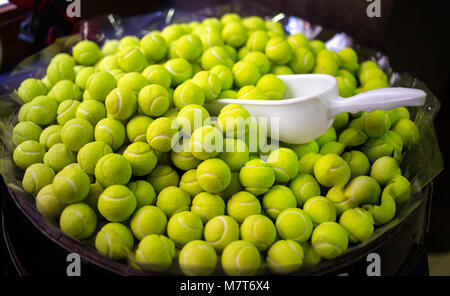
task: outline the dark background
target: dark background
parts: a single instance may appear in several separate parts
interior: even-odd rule
[[[355,38],[356,43],[377,49],[389,56],[393,70],[400,72],[409,72],[427,85],[442,103],[441,109],[435,121],[436,131],[446,167],[450,150],[450,129],[450,96],[450,19],[447,1],[401,0],[381,0],[381,18],[369,18],[366,14],[366,9],[370,2],[363,0],[262,0],[258,3],[265,6],[275,13],[283,12],[289,15],[297,15],[316,24],[347,33]],[[9,5],[0,8],[0,34],[3,45],[3,57],[0,72],[0,80],[21,60],[45,46],[57,37],[77,32],[77,20],[67,20],[51,3],[67,5],[66,0],[53,0],[43,4],[39,17],[40,21],[32,27],[20,28],[25,20],[29,19],[33,1],[15,0],[16,5]],[[97,0],[93,1],[81,0],[81,16],[86,19],[109,13],[125,16],[157,10],[162,8],[171,7],[194,11],[212,5],[224,4],[230,2],[222,0],[202,0],[196,1],[174,0],[170,1],[156,0]],[[450,250],[450,202],[448,186],[450,179],[448,170],[444,170],[434,181],[434,189],[431,224],[428,240],[428,250],[433,251]],[[31,37],[35,37],[35,43],[22,41]],[[7,198],[7,193],[2,188],[2,198]],[[22,31],[22,38],[18,37]]]

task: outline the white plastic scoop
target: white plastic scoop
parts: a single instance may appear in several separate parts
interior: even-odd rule
[[[262,117],[267,118],[269,136],[284,142],[294,144],[306,143],[319,137],[332,125],[336,115],[345,112],[355,113],[361,111],[371,112],[378,109],[387,110],[404,106],[420,106],[424,104],[426,95],[424,91],[418,89],[397,87],[372,90],[347,98],[339,97],[337,81],[333,76],[322,74],[297,74],[293,75],[277,75],[285,84],[286,90],[282,100],[255,100],[221,99],[208,102],[205,106],[212,115],[218,115],[221,109],[228,104],[239,104],[249,111],[251,115],[258,119]],[[278,135],[270,135],[271,126],[271,118],[278,118],[279,128]]]

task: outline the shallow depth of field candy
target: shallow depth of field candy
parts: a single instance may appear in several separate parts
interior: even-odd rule
[[[373,89],[388,87],[387,75],[372,61],[360,61],[355,51],[349,47],[335,52],[326,49],[323,41],[311,40],[300,34],[286,36],[281,24],[254,16],[244,18],[230,12],[218,18],[208,18],[198,22],[171,25],[142,37],[127,36],[119,40],[107,40],[101,47],[91,41],[81,41],[74,46],[71,54],[57,54],[49,64],[45,77],[26,79],[15,92],[23,101],[13,133],[14,151],[12,156],[15,164],[24,172],[22,184],[25,191],[35,196],[36,208],[42,215],[56,220],[64,233],[77,240],[91,240],[100,254],[142,270],[164,272],[177,266],[184,275],[210,275],[220,271],[230,275],[281,274],[294,272],[340,256],[353,246],[369,238],[377,228],[393,220],[397,212],[409,202],[411,195],[410,181],[403,176],[401,168],[403,152],[416,144],[420,135],[406,108],[355,114],[344,113],[337,116],[332,127],[315,141],[299,145],[277,142],[267,138],[264,127],[253,124],[237,124],[252,117],[241,105],[229,104],[216,118],[210,115],[204,105],[219,98],[235,98],[253,100],[280,100],[285,90],[284,84],[276,75],[289,74],[322,73],[335,76],[342,98]]]

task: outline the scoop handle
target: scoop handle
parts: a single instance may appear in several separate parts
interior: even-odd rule
[[[347,98],[341,98],[339,97],[330,101],[330,109],[332,117],[344,112],[356,113],[362,111],[370,112],[381,109],[382,110],[388,110],[399,107],[408,106],[421,106],[425,103],[426,94],[423,90],[411,88],[393,87],[391,88],[385,88],[372,90]]]

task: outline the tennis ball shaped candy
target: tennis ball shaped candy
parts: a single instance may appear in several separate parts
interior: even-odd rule
[[[217,255],[215,251],[211,245],[204,241],[200,240],[196,240],[188,243],[181,249],[179,256],[179,264],[182,271],[185,275],[194,276],[204,276],[211,275],[216,267],[217,259]]]
[[[313,69],[315,65],[315,57],[314,55],[308,48],[304,47],[299,47],[293,51],[292,57],[289,63],[290,68],[292,69],[294,73],[299,74],[301,74],[310,73]]]
[[[321,196],[317,196],[309,199],[304,203],[303,208],[304,212],[309,215],[312,221],[315,225],[330,221],[336,221],[336,209],[332,202],[326,198]]]
[[[249,149],[246,143],[240,139],[226,138],[224,140],[224,147],[223,151],[217,156],[221,159],[229,166],[231,171],[237,171],[241,169],[249,159]]]
[[[236,193],[228,200],[227,205],[227,214],[231,217],[235,219],[238,223],[242,223],[247,217],[252,215],[261,213],[261,205],[259,201],[256,196],[249,192],[245,191],[240,192]]]
[[[175,50],[178,56],[188,61],[195,61],[201,56],[202,52],[203,45],[201,39],[197,36],[193,34],[189,34],[181,37],[177,40],[175,46]]]
[[[210,115],[209,113],[203,106],[195,104],[191,104],[185,106],[180,110],[176,116],[176,120],[181,129],[186,133],[189,134],[202,127],[207,119],[209,119]]]
[[[113,149],[113,151],[117,150],[118,148],[122,146],[125,140],[126,134],[124,125],[119,121],[115,119],[111,118],[104,118],[99,121],[95,127],[94,136],[96,141],[102,141]]]
[[[218,117],[218,127],[222,130],[224,134],[231,137],[235,136],[242,137],[248,129],[248,120],[251,116],[249,112],[245,108],[240,105],[236,104],[229,104],[224,107],[221,110]]]
[[[247,49],[252,52],[264,52],[267,43],[270,39],[270,37],[268,33],[264,30],[257,30],[249,34],[249,38],[247,39],[246,46]]]
[[[193,169],[186,171],[181,178],[179,184],[180,189],[182,189],[189,194],[192,198],[194,197],[201,192],[203,192],[203,190],[198,184],[197,178],[196,175],[196,169]]]
[[[242,223],[240,227],[240,234],[242,239],[253,243],[257,247],[259,251],[264,251],[268,249],[275,241],[276,237],[276,231],[275,227],[273,223],[270,219],[262,215],[256,214],[247,217]]]
[[[93,67],[86,67],[82,69],[77,73],[75,80],[76,85],[82,90],[84,91],[85,90],[87,86],[87,82],[90,76],[96,72],[96,69]]]
[[[354,73],[358,68],[358,57],[355,51],[351,48],[345,48],[338,51],[338,54],[340,58],[341,62],[341,68],[342,68],[352,73]]]
[[[15,149],[13,153],[13,160],[16,165],[21,169],[26,170],[30,165],[37,163],[42,163],[45,152],[45,149],[39,142],[31,140],[27,140],[19,144]]]
[[[288,63],[291,59],[292,55],[292,49],[288,42],[284,39],[281,37],[274,37],[269,40],[266,45],[265,52],[267,56],[273,63],[278,64],[284,64]]]
[[[217,46],[219,47],[223,47],[224,45],[224,41],[220,32],[216,31],[205,31],[205,32],[198,34],[202,42],[203,49],[205,52],[208,48]]]
[[[77,160],[80,166],[87,174],[94,175],[96,165],[101,158],[106,155],[113,153],[112,148],[105,143],[101,141],[95,141],[86,144],[79,150],[77,156]]]
[[[98,199],[98,209],[101,215],[107,220],[111,222],[122,222],[128,219],[134,212],[136,208],[137,203],[136,198],[134,194],[130,189],[125,186],[121,185],[111,185],[105,189]]]
[[[308,49],[309,47],[309,42],[308,38],[304,35],[300,33],[296,33],[296,34],[289,35],[286,39],[289,44],[292,48],[294,50],[301,48],[305,48]]]
[[[51,167],[55,172],[58,172],[65,168],[69,164],[76,162],[76,153],[72,151],[64,144],[58,143],[49,148],[48,152],[45,154],[43,159],[44,163]]]
[[[18,122],[23,122],[28,121],[27,116],[28,118],[28,113],[32,105],[31,106],[31,102],[29,102],[24,104],[20,107],[19,112],[17,116],[18,120]]]
[[[257,87],[253,85],[246,85],[239,89],[240,90],[236,93],[236,97],[237,99],[250,100],[268,100],[268,96],[266,92],[260,88]]]
[[[136,180],[138,181],[128,183],[127,186],[135,195],[137,202],[137,209],[141,208],[142,207],[150,205],[154,205],[156,202],[156,195],[155,191],[153,187],[149,182],[142,180]]]
[[[287,75],[294,74],[293,70],[288,66],[286,65],[279,65],[273,64],[270,70],[271,75],[272,74],[279,75]]]
[[[319,147],[317,143],[318,142],[312,141],[304,144],[300,144],[292,145],[291,148],[297,155],[299,159],[304,155],[308,153],[313,152],[318,153],[319,151]]]
[[[97,222],[97,217],[92,209],[87,205],[83,203],[76,203],[70,205],[65,208],[61,214],[59,223],[60,227],[63,232],[71,237],[76,239],[83,240],[91,237],[94,232],[96,228]]]
[[[173,164],[178,168],[185,171],[192,169],[195,169],[202,161],[194,157],[190,151],[189,153],[189,142],[186,142],[183,146],[182,150],[179,152],[171,151],[170,156]]]
[[[97,234],[95,240],[95,246],[98,252],[99,252],[103,255],[115,260],[123,259],[126,258],[129,253],[133,248],[134,244],[134,240],[133,235],[128,227],[120,223],[109,223],[104,225],[101,229]]]
[[[140,109],[144,114],[149,116],[156,117],[160,116],[166,112],[169,108],[170,102],[168,97],[169,95],[167,91],[163,86],[156,84],[152,84],[142,88],[139,93],[138,100],[138,104]]]
[[[18,94],[22,100],[22,101],[26,103],[32,101],[35,97],[42,96],[47,94],[47,89],[45,85],[39,80],[32,78],[28,78],[21,83],[17,91]]]
[[[137,104],[137,98],[134,92],[126,88],[116,88],[110,92],[107,96],[105,100],[105,105],[108,116],[118,120],[126,120],[133,116],[136,110]]]
[[[195,130],[190,139],[190,150],[193,155],[197,158],[202,160],[206,160],[213,157],[217,156],[223,148],[223,136],[221,131],[217,128],[213,126],[209,125],[204,125],[204,126]]]
[[[411,196],[411,186],[409,181],[404,177],[400,175],[397,175],[389,181],[385,188],[383,189],[382,198],[384,195],[388,195],[392,197],[398,206],[401,206],[408,202]]]
[[[309,240],[313,230],[313,223],[309,215],[302,210],[298,208],[289,208],[284,210],[277,216],[275,225],[277,230],[278,235],[282,238],[295,241],[299,243],[303,243]]]
[[[128,46],[120,49],[117,55],[117,61],[121,69],[125,72],[141,72],[148,64],[144,51],[138,46]]]
[[[258,250],[254,244],[248,241],[243,240],[239,240],[233,242],[226,246],[222,254],[221,259],[222,267],[227,275],[234,276],[248,276],[255,275],[260,268],[261,264],[261,256]]]
[[[392,130],[399,134],[402,139],[404,143],[405,147],[410,147],[417,143],[419,139],[419,131],[417,127],[414,122],[410,120],[405,118],[400,120],[393,126]]]
[[[206,223],[213,218],[217,216],[224,215],[225,213],[225,205],[224,201],[220,195],[213,194],[206,192],[202,192],[197,194],[192,201],[191,212],[198,215],[204,223]]]
[[[56,119],[59,125],[63,126],[67,121],[76,117],[76,113],[80,104],[82,104],[78,101],[74,100],[65,100],[58,105],[57,111],[57,115]]]
[[[295,208],[297,204],[297,201],[291,189],[283,185],[275,185],[265,194],[262,200],[263,207],[267,215],[272,219],[276,219],[279,214],[284,210],[290,208]]]
[[[254,16],[250,16],[242,19],[242,23],[245,27],[246,29],[250,31],[259,30],[264,30],[266,29],[266,25],[264,19],[260,18],[262,17]]]
[[[239,61],[233,65],[232,69],[234,80],[234,82],[237,87],[242,87],[248,85],[255,85],[259,79],[261,75],[261,74],[257,65],[252,62],[246,61]]]
[[[338,57],[336,59],[336,56],[332,51],[325,49],[316,54],[316,63],[315,67],[313,71],[315,73],[326,74],[330,75],[335,76],[337,75],[339,66],[339,62]]]
[[[346,146],[352,147],[361,145],[365,143],[368,138],[367,134],[363,131],[351,128],[346,128],[339,136],[338,141]]]
[[[198,183],[201,188],[206,191],[212,193],[219,193],[227,188],[231,181],[231,172],[229,167],[225,162],[218,158],[212,158],[204,161],[197,167],[196,174]]]
[[[106,117],[107,113],[105,106],[102,102],[95,100],[87,100],[78,105],[75,115],[76,118],[83,118],[87,120],[94,126],[102,119]]]
[[[398,165],[398,162],[394,158],[387,156],[383,156],[385,157],[378,158],[372,165],[370,172],[370,176],[373,178],[382,186],[389,182],[393,178],[398,175],[401,175],[401,170]]]
[[[160,33],[156,32],[151,32],[146,35],[140,40],[140,46],[144,53],[147,60],[153,63],[161,61],[165,57],[167,50],[167,45],[164,39]]]
[[[324,222],[316,227],[312,233],[311,242],[312,246],[316,254],[326,259],[332,259],[337,257],[343,254],[347,250],[348,246],[348,236],[346,230],[342,226],[335,222]]]
[[[185,246],[188,242],[202,239],[203,233],[203,223],[200,217],[192,212],[187,211],[183,211],[173,215],[169,220],[167,227],[167,231],[168,237],[174,241],[177,246]]]
[[[173,241],[165,236],[161,235],[152,234],[145,237],[141,240],[136,251],[136,260],[138,265],[142,268],[147,270],[158,271],[165,271],[170,267],[175,256],[175,245]]]
[[[196,73],[192,79],[192,83],[196,84],[203,92],[205,97],[205,102],[211,101],[217,98],[222,89],[222,83],[218,76],[212,72],[206,71],[201,71]]]
[[[137,142],[128,146],[122,156],[127,160],[128,160],[131,166],[133,176],[143,176],[147,175],[156,167],[157,161],[157,157],[154,152],[151,148],[149,144],[141,142]]]
[[[370,137],[377,137],[382,136],[385,132],[389,130],[391,126],[391,124],[388,112],[383,110],[378,110],[371,112],[364,112],[362,116],[362,127],[366,134]]]
[[[309,152],[302,156],[299,160],[299,173],[305,174],[309,174],[314,175],[314,168],[316,161],[322,157],[322,155],[321,154],[313,152]]]
[[[322,185],[327,187],[331,187],[336,185],[340,185],[344,186],[349,180],[351,175],[351,171],[349,165],[342,158],[335,154],[329,154],[325,155],[317,160],[314,166],[314,174],[318,182]]]
[[[120,41],[116,39],[107,39],[103,45],[101,49],[102,53],[106,56],[115,54],[118,52],[120,45]]]
[[[267,160],[267,161],[275,172],[276,181],[281,182],[287,182],[293,179],[298,174],[299,168],[299,161],[297,156],[295,152],[288,148],[279,148],[279,149],[272,151]]]
[[[124,185],[128,183],[131,177],[132,173],[132,167],[129,161],[120,154],[111,153],[103,156],[99,159],[95,167],[95,175],[97,182],[98,182],[105,187],[107,187],[115,184]]]
[[[27,120],[33,122],[38,125],[43,126],[49,125],[55,122],[57,109],[59,104],[54,99],[47,96],[38,96],[30,102],[30,106],[27,113]]]
[[[74,69],[73,63],[72,63],[68,61],[61,60],[59,61],[54,61],[50,63],[47,69],[47,75],[48,79],[52,85],[56,84],[59,81],[63,80],[67,80],[74,81],[75,77],[76,77],[76,73]]]
[[[302,206],[309,198],[320,195],[321,192],[319,184],[313,176],[309,174],[300,174],[296,177],[290,181],[289,186],[296,198],[298,205]]]
[[[272,74],[266,74],[259,79],[256,85],[257,87],[258,88],[266,92],[267,96],[269,100],[280,100],[284,94],[286,88],[282,80]]]
[[[233,66],[233,62],[229,56],[227,51],[224,47],[218,46],[213,46],[208,48],[202,53],[201,60],[200,60],[202,68],[205,70],[211,70],[214,66],[219,65],[223,65],[229,67]]]
[[[320,150],[320,154],[324,155],[329,154],[333,154],[340,155],[344,152],[345,146],[345,145],[339,142],[333,141],[332,141],[323,145]]]
[[[40,190],[36,197],[36,207],[39,213],[46,217],[59,218],[66,205],[60,201],[54,196],[52,187],[51,183]]]
[[[205,101],[205,96],[202,89],[198,85],[191,82],[185,82],[177,86],[173,94],[173,100],[175,107],[181,110],[184,107],[191,104],[203,105]]]
[[[163,189],[158,195],[156,205],[159,208],[164,212],[167,217],[170,217],[177,213],[189,210],[191,204],[191,200],[189,194],[182,189],[175,186],[168,186]]]
[[[42,128],[36,124],[30,121],[25,121],[27,122],[20,122],[14,127],[13,132],[12,138],[14,145],[18,145],[24,141],[28,140],[39,141],[41,133],[42,133]]]
[[[274,243],[268,250],[267,255],[266,261],[268,266],[271,271],[280,274],[284,274],[293,272],[299,269],[302,265],[304,256],[303,249],[300,244],[294,241],[290,240],[281,240]]]
[[[231,69],[226,66],[222,65],[215,65],[210,71],[210,73],[217,75],[221,83],[221,89],[222,91],[231,89],[233,84],[233,75]]]
[[[49,166],[45,164],[41,163],[37,163],[28,167],[25,172],[24,176],[22,180],[22,186],[26,192],[31,193],[29,194],[36,195],[44,187],[52,183],[55,176],[53,169]]]
[[[186,60],[182,58],[175,58],[168,60],[164,65],[164,66],[171,76],[171,84],[173,87],[178,85],[190,78],[192,77],[192,67],[190,63]]]
[[[230,22],[225,25],[222,30],[222,36],[225,42],[230,45],[237,48],[241,46],[246,43],[247,39],[247,31],[244,25],[240,22]]]
[[[142,207],[135,212],[131,219],[130,226],[133,233],[135,237],[139,240],[141,240],[145,237],[150,234],[164,234],[167,222],[167,218],[164,212],[159,208],[151,205]]]
[[[80,100],[82,95],[80,88],[70,80],[63,80],[59,81],[55,84],[47,95],[52,98],[56,100],[59,103],[66,100]]]
[[[363,204],[378,204],[381,192],[380,186],[374,178],[367,176],[359,176],[351,180],[351,181],[345,188],[344,194],[346,198],[350,200],[354,203],[358,205]]]
[[[326,143],[332,141],[336,141],[337,139],[336,131],[332,125],[330,128],[319,137],[316,139],[315,140],[319,146],[320,147],[321,147]]]
[[[209,243],[213,247],[216,252],[220,253],[231,243],[235,241],[239,240],[239,225],[232,217],[224,215],[220,215],[222,216],[217,216],[209,220],[206,224],[204,228],[204,237],[205,241]]]
[[[91,41],[87,40],[84,40],[79,42],[73,47],[73,51],[72,53],[74,58],[77,63],[82,65],[89,66],[94,64],[101,58],[102,54],[97,44]]]
[[[349,238],[351,242],[355,243],[363,241],[372,235],[374,231],[374,220],[372,216],[369,212],[362,208],[347,209],[341,216],[339,220],[339,224],[344,227],[348,234]]]
[[[150,84],[149,83],[149,82],[142,74],[138,72],[132,72],[124,74],[118,81],[117,84],[118,89],[119,88],[129,88],[127,89],[134,91],[137,96],[141,89]]]
[[[90,182],[89,177],[81,168],[74,166],[67,166],[59,172],[56,175],[52,183],[53,192],[56,198],[62,202],[67,204],[71,203],[75,203],[84,200],[88,194]]]
[[[86,144],[93,141],[94,135],[94,129],[90,122],[82,118],[74,118],[65,123],[62,129],[61,134],[61,140],[70,150],[75,151],[79,150]]]
[[[41,145],[43,145],[45,149],[49,149],[54,145],[62,142],[61,137],[62,126],[58,125],[53,125],[46,127],[42,132],[39,137],[39,141]]]
[[[352,150],[343,154],[342,157],[348,164],[350,166],[351,172],[351,179],[356,178],[354,177],[365,175],[369,172],[370,166],[369,160],[365,154],[361,152],[356,150]]]
[[[275,173],[271,166],[267,163],[263,162],[259,159],[255,159],[247,162],[244,167],[240,169],[239,179],[242,186],[248,191],[256,195],[260,195],[265,193],[271,188],[275,181]]]
[[[148,80],[149,84],[157,84],[162,86],[167,89],[171,86],[171,75],[167,69],[164,66],[160,65],[151,65],[144,69],[142,73],[143,77]]]
[[[178,132],[177,124],[175,119],[170,117],[160,117],[153,121],[148,127],[146,137],[148,142],[154,150],[162,152],[166,152],[170,151],[178,138],[179,133]]]
[[[116,88],[117,84],[116,80],[113,75],[107,72],[96,72],[89,77],[86,83],[86,89],[89,93],[92,99],[94,99],[103,102],[109,93]]]
[[[164,39],[167,45],[169,45],[174,41],[178,39],[185,34],[185,32],[179,24],[172,24],[168,26],[167,26],[161,31],[161,35]]]
[[[147,130],[149,125],[153,122],[153,119],[147,116],[141,115],[136,115],[129,120],[126,126],[126,133],[129,141],[133,143],[136,142],[147,142],[146,137]]]
[[[389,188],[382,196],[380,205],[364,205],[363,208],[367,210],[371,214],[376,225],[381,225],[385,224],[389,222],[394,218],[396,211],[397,206],[395,201],[391,194]]]
[[[171,167],[167,165],[161,164],[155,167],[146,180],[154,187],[156,193],[160,193],[164,188],[171,186],[177,186],[179,182],[179,177],[176,171]]]

